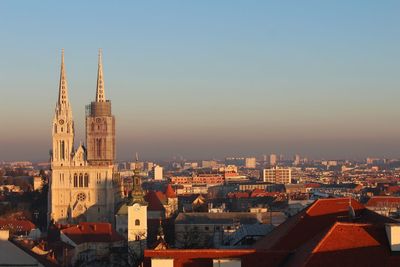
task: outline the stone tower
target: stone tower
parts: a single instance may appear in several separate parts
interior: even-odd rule
[[[101,50],[99,50],[98,63],[97,85],[96,92],[96,100],[87,107],[86,126],[87,161],[92,165],[107,165],[112,164],[115,160],[115,119],[111,112],[111,101],[105,99],[104,79],[103,75],[102,56]]]
[[[73,120],[72,111],[69,100],[68,95],[68,86],[65,68],[64,57],[64,50],[62,50],[61,65],[60,79],[59,86],[59,93],[58,100],[56,104],[55,115],[53,120],[52,135],[53,144],[52,145],[52,155],[51,159],[54,166],[70,166],[71,162],[74,144],[74,124]]]
[[[51,161],[52,175],[49,184],[48,216],[50,221],[61,223],[77,223],[82,221],[95,222],[113,222],[115,204],[120,198],[120,180],[115,175],[114,165],[115,153],[115,119],[111,114],[111,102],[105,101],[101,57],[99,53],[99,63],[96,95],[96,101],[90,105],[90,112],[87,117],[87,137],[89,150],[81,143],[78,148],[74,150],[74,126],[71,107],[68,97],[68,89],[64,61],[64,50],[62,54],[59,94],[52,126],[53,147]],[[92,159],[89,161],[89,154]]]

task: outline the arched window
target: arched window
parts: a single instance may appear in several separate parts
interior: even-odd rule
[[[88,187],[89,181],[89,175],[86,173],[85,172],[84,179],[84,186],[87,187]]]
[[[140,221],[141,220],[137,219],[135,221],[135,226],[139,226],[140,225]]]
[[[81,172],[79,175],[79,187],[83,187],[83,176]]]
[[[57,133],[57,124],[54,124],[54,133]]]
[[[74,175],[74,187],[78,187],[78,177],[76,173]]]
[[[61,160],[64,160],[65,158],[65,145],[64,141],[60,141],[60,148],[61,146],[60,151],[60,156]]]
[[[97,156],[100,157],[101,157],[101,139],[97,139]]]

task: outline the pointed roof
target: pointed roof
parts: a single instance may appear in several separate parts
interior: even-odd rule
[[[171,184],[167,184],[169,185],[167,186],[165,194],[167,198],[175,198],[177,197],[175,192],[172,187]]]
[[[58,105],[65,106],[69,105],[68,94],[68,87],[66,73],[65,69],[64,56],[64,49],[62,49],[61,66],[60,76],[59,91]]]
[[[102,51],[103,50],[99,49],[98,60],[98,72],[97,79],[96,98],[96,102],[103,102],[107,101],[105,99],[104,82],[103,75],[102,56]]]

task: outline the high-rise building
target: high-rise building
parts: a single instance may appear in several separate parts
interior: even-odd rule
[[[277,163],[277,155],[275,154],[270,154],[269,160],[269,164],[272,166],[275,166]]]
[[[159,166],[160,165],[155,165],[153,168],[153,176],[154,180],[162,180],[163,178],[163,167]]]
[[[114,210],[116,204],[122,195],[122,188],[120,180],[114,175],[115,147],[115,119],[111,112],[111,102],[105,98],[101,50],[99,53],[98,72],[96,94],[96,100],[90,104],[86,117],[86,135],[87,149],[82,143],[75,151],[74,146],[74,124],[71,107],[68,96],[68,87],[64,59],[64,51],[62,51],[61,70],[59,88],[59,94],[52,126],[52,134],[53,146],[51,158],[52,175],[50,181],[49,199],[48,203],[49,219],[61,223],[76,223],[82,221],[101,222],[113,222]]]
[[[294,158],[293,165],[295,165],[296,166],[300,164],[301,160],[300,155],[296,154]]]
[[[256,159],[255,157],[251,157],[249,158],[245,158],[245,168],[254,168],[252,169],[256,168]]]
[[[263,181],[266,182],[281,184],[290,184],[291,182],[291,169],[289,168],[279,168],[276,167],[268,169],[263,169],[263,173],[262,178],[263,176]]]

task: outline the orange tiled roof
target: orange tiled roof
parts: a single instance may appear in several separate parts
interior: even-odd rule
[[[82,222],[77,225],[61,230],[61,232],[71,239],[74,243],[78,244],[90,242],[115,242],[124,240],[124,238],[117,233],[112,227],[111,223],[98,223],[86,222]]]
[[[367,203],[366,206],[370,207],[374,207],[387,205],[391,205],[395,204],[396,205],[400,205],[400,197],[384,196],[373,196],[375,197],[371,197]]]
[[[13,230],[19,232],[30,232],[31,230],[36,228],[36,227],[31,221],[27,220],[0,220],[0,229]]]
[[[167,200],[165,195],[161,192],[157,191],[149,191],[144,197],[145,200],[148,204],[148,211],[164,211],[165,209],[163,205],[166,201]]]
[[[171,184],[167,184],[169,185],[167,186],[165,194],[167,198],[175,198],[177,197],[175,192],[172,187]]]

